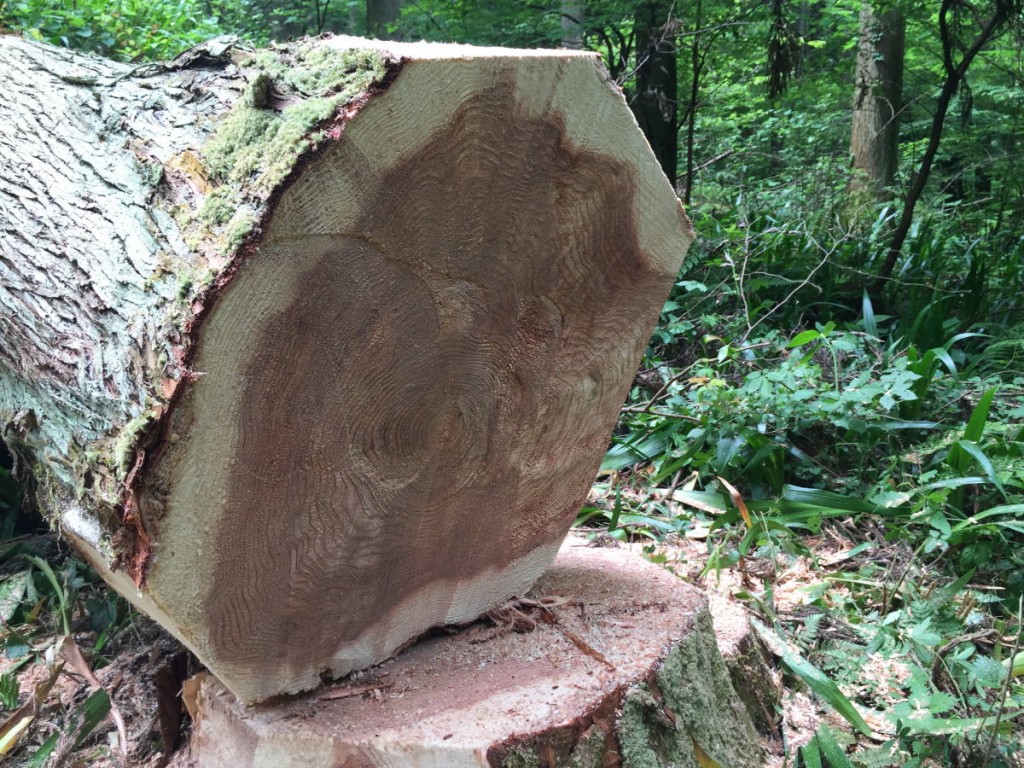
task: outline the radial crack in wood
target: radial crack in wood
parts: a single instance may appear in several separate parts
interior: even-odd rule
[[[0,164],[0,184],[16,193],[0,202],[0,264],[18,278],[0,289],[5,350],[0,367],[0,420],[23,463],[34,465],[45,509],[113,585],[178,636],[246,703],[301,690],[383,660],[433,625],[465,622],[528,588],[553,558],[589,486],[659,309],[692,236],[681,208],[624,103],[594,55],[320,39],[253,53],[221,41],[212,53],[141,71],[2,37],[0,57],[16,68],[14,98],[0,105],[0,120],[17,128],[2,141],[33,161],[28,173],[7,159]],[[91,164],[41,199],[30,174],[54,178],[61,173],[58,140]],[[51,73],[58,106],[28,87],[31,67]],[[32,115],[55,121],[56,137],[33,128]],[[59,127],[94,110],[84,130]],[[84,228],[76,220],[79,208],[97,216]]]

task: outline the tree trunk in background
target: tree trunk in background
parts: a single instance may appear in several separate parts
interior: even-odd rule
[[[567,49],[580,50],[584,49],[584,5],[578,0],[562,0],[561,5],[562,47]]]
[[[902,106],[903,65],[905,41],[905,23],[901,12],[893,10],[877,16],[866,2],[861,8],[850,148],[854,168],[864,172],[859,184],[867,183],[867,187],[876,195],[882,195],[885,189],[892,184],[896,173],[899,136],[899,118]]]
[[[693,33],[690,44],[691,74],[689,100],[685,112],[686,144],[686,155],[684,175],[683,195],[684,205],[689,206],[692,198],[692,192],[695,170],[695,151],[696,115],[699,102],[701,81],[706,53],[706,49],[702,52],[700,45],[701,41],[700,31],[703,25],[703,0],[695,0]]]
[[[692,235],[677,199],[595,54],[377,42],[325,37],[252,53],[217,40],[168,64],[135,68],[2,35],[0,53],[6,88],[0,111],[0,431],[37,479],[42,509],[116,589],[172,631],[245,703],[295,691],[379,662],[432,626],[469,621],[530,585],[551,562],[593,480],[623,399]]]
[[[403,0],[366,0],[367,24],[367,33],[371,38],[401,40],[401,33],[389,31],[389,27],[395,24],[399,19]]]
[[[670,0],[649,0],[640,4],[635,13],[635,28],[637,57],[636,94],[631,103],[631,107],[665,174],[675,188],[679,150],[677,108],[678,84],[672,12],[675,4]]]
[[[1022,3],[1018,0],[1013,3],[1002,0],[995,1],[992,15],[983,22],[979,21],[981,27],[969,46],[957,40],[954,25],[957,0],[941,0],[938,19],[943,51],[945,78],[934,109],[927,145],[906,196],[899,222],[894,230],[890,246],[872,287],[874,293],[879,293],[893,272],[912,224],[915,207],[924,191],[937,155],[950,105],[971,64],[984,47],[1005,29],[1009,21],[1022,12]],[[960,61],[956,62],[955,55],[958,50],[963,51]]]

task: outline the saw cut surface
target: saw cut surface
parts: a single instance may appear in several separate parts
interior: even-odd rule
[[[142,500],[160,534],[146,587],[155,603],[175,616],[181,636],[242,700],[254,701],[319,685],[322,675],[337,676],[382,660],[431,626],[470,620],[512,594],[522,594],[550,563],[592,481],[614,420],[689,237],[685,218],[618,94],[610,91],[592,57],[563,58],[557,63],[537,58],[411,61],[387,91],[374,97],[282,195],[257,249],[244,263],[203,323],[193,366],[199,376],[173,414],[169,439]]]
[[[733,768],[752,768],[761,764],[757,739],[731,687],[717,648],[705,596],[664,569],[625,549],[596,549],[571,536],[529,596],[535,605],[552,606],[530,631],[516,632],[505,626],[483,623],[421,642],[401,656],[338,686],[283,702],[246,708],[209,675],[199,681],[192,755],[197,768],[287,768],[300,765],[345,768],[452,768],[659,765],[697,766],[693,743]],[[674,763],[643,757],[637,745],[649,743],[680,758]],[[622,715],[636,710],[631,701],[645,701],[647,720]],[[533,610],[527,601],[518,608],[525,616]]]

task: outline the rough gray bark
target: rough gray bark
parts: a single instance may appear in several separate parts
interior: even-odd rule
[[[400,16],[402,0],[367,0],[366,4],[367,20],[367,35],[382,39],[392,39],[399,40],[403,38],[400,33],[389,31],[389,27],[397,22]]]
[[[857,52],[854,99],[850,148],[854,168],[863,171],[873,192],[878,195],[893,182],[896,170],[899,139],[899,119],[902,108],[902,96],[905,25],[902,13],[897,10],[888,11],[879,16],[874,13],[870,4],[865,2],[860,11],[860,33]]]
[[[93,442],[116,436],[116,430],[147,411],[155,359],[167,358],[167,375],[180,376],[172,317],[181,306],[182,272],[192,257],[167,209],[151,203],[160,192],[155,179],[183,148],[202,145],[207,131],[200,112],[184,105],[190,88],[178,83],[182,74],[155,70],[148,78],[131,78],[131,67],[4,37],[0,46],[0,71],[4,72],[5,96],[0,102],[0,302],[0,401],[9,438],[22,447],[47,451],[46,470],[71,488],[85,484],[84,467],[66,457]],[[237,97],[245,81],[218,73],[194,72],[206,94],[208,116],[224,112]],[[116,497],[119,477],[92,477],[104,497]]]
[[[577,0],[561,0],[561,24],[563,32],[561,46],[569,49],[580,50],[584,49],[584,16],[585,10],[583,4]]]
[[[0,62],[13,85],[0,105],[0,265],[4,278],[0,293],[0,427],[31,473],[44,511],[113,586],[175,634],[247,703],[306,688],[385,658],[431,626],[468,620],[530,585],[551,561],[593,478],[619,407],[692,234],[678,201],[595,55],[561,51],[531,52],[325,38],[250,52],[221,39],[167,64],[134,68],[0,36]]]

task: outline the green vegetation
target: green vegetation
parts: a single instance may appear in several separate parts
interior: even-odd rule
[[[872,1],[875,12],[899,12],[906,23],[896,171],[875,193],[850,168],[850,133],[861,0],[628,2],[621,0],[521,3],[504,0],[419,0],[407,3],[389,28],[410,37],[517,46],[557,46],[564,37],[597,51],[647,126],[638,90],[656,89],[672,134],[668,154],[698,235],[645,356],[591,500],[578,517],[584,529],[657,545],[676,536],[707,540],[706,574],[770,560],[782,571],[802,562],[810,569],[802,613],[779,611],[774,579],[754,580],[741,596],[759,616],[759,634],[776,652],[791,688],[810,691],[849,724],[822,723],[809,743],[790,752],[791,766],[1009,766],[1021,758],[1024,693],[1020,642],[1024,588],[1024,181],[1017,159],[1024,150],[1024,20],[1017,0]],[[133,61],[170,56],[212,34],[235,33],[257,42],[325,31],[363,33],[367,17],[363,2],[213,2],[0,0],[0,24],[48,41]],[[256,86],[207,157],[221,180],[273,170],[277,142],[289,143],[332,112],[344,87],[332,60],[307,60],[297,70],[267,63],[267,77],[309,97],[301,114],[262,111]],[[28,633],[47,613],[18,598],[19,617],[2,630],[8,653],[35,653]],[[8,471],[0,470],[0,532],[10,535],[22,505]],[[48,589],[28,568],[0,578],[0,595]],[[235,231],[228,194],[216,191],[199,216]],[[642,80],[654,61],[671,63],[671,77]],[[0,678],[0,703],[17,699],[17,681]],[[892,678],[867,679],[863,669],[888,664]],[[373,77],[374,64],[368,61],[343,67]]]

